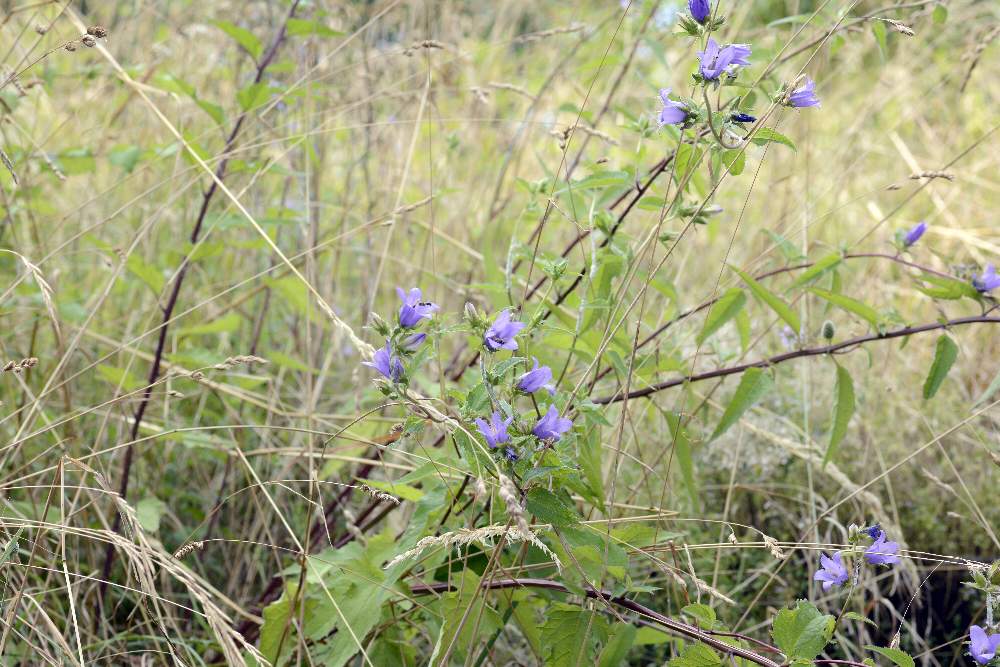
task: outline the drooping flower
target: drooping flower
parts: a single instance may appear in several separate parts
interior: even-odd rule
[[[887,565],[900,562],[898,554],[899,546],[898,542],[891,542],[886,540],[886,535],[884,531],[880,531],[878,536],[874,543],[865,551],[865,557],[868,562],[873,565]]]
[[[403,339],[401,343],[402,348],[410,352],[415,351],[420,347],[427,338],[427,334],[423,332],[419,332],[410,335]]]
[[[501,311],[486,332],[483,342],[490,351],[497,351],[501,349],[518,350],[518,345],[514,337],[526,326],[523,322],[512,321],[509,309]]]
[[[397,294],[402,302],[399,312],[399,321],[401,326],[405,328],[410,328],[414,327],[419,323],[421,319],[428,318],[439,308],[436,304],[429,302],[422,302],[422,291],[418,288],[413,288],[407,293],[402,288],[396,287]]]
[[[495,410],[492,414],[489,422],[480,418],[474,419],[478,429],[485,439],[490,448],[496,448],[499,444],[508,442],[510,437],[507,431],[508,426],[512,423],[514,417],[508,417],[505,421],[499,412]]]
[[[814,92],[815,88],[815,82],[811,79],[806,77],[802,85],[797,88],[788,95],[787,104],[792,107],[799,108],[820,106],[820,101]]]
[[[879,523],[875,523],[870,527],[863,530],[870,538],[874,540],[878,539],[879,534],[883,532]]]
[[[711,13],[711,9],[709,0],[689,0],[688,5],[692,18],[700,24],[705,24]]]
[[[504,458],[511,462],[516,462],[520,457],[516,450],[512,447],[509,446],[505,447],[503,452]]]
[[[388,340],[387,339],[385,346],[376,351],[371,362],[361,362],[365,365],[375,369],[388,379],[395,383],[404,375],[404,368],[401,359],[393,353]]]
[[[732,114],[730,118],[733,122],[742,123],[751,123],[756,122],[757,118],[749,114],[741,112],[737,112]]]
[[[534,435],[543,440],[559,440],[563,434],[571,429],[573,425],[571,420],[559,417],[559,412],[555,405],[550,405],[547,412],[538,421],[532,431]]]
[[[977,291],[984,294],[993,290],[1000,286],[1000,275],[998,275],[994,265],[990,262],[986,267],[983,273],[973,277],[972,284]]]
[[[969,630],[970,642],[970,654],[977,663],[981,665],[987,665],[995,656],[1000,646],[1000,633],[995,633],[991,635],[987,635],[985,630],[981,627],[977,625],[972,625]]]
[[[518,390],[527,394],[533,393],[539,389],[546,388],[550,394],[554,394],[555,390],[550,383],[552,379],[552,370],[547,366],[540,366],[537,359],[533,357],[533,365],[532,369],[524,373],[519,379],[516,386]]]
[[[725,72],[734,73],[737,66],[745,66],[750,64],[747,58],[752,54],[749,45],[743,44],[731,44],[721,48],[713,38],[709,38],[704,51],[698,52],[700,74],[704,80],[716,80]]]
[[[831,559],[824,554],[820,558],[822,568],[815,572],[813,579],[822,582],[822,586],[824,590],[828,590],[833,586],[840,586],[847,582],[849,577],[847,568],[842,561],[842,553],[836,552]]]
[[[683,124],[689,115],[685,105],[679,102],[674,101],[669,98],[670,88],[666,88],[659,91],[660,100],[662,101],[663,107],[658,116],[658,121],[660,126],[671,124],[676,125]]]
[[[928,228],[928,226],[925,222],[921,221],[904,235],[903,242],[904,246],[908,248],[917,243],[924,234]]]

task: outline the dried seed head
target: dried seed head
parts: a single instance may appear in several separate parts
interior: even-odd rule
[[[179,548],[174,554],[175,559],[181,560],[196,550],[202,550],[204,547],[204,541],[197,541],[188,543]]]
[[[106,38],[108,34],[107,30],[103,27],[98,25],[94,25],[87,28],[87,34],[99,39]]]
[[[91,35],[87,34],[80,38],[80,42],[86,47],[91,48],[96,45],[96,39]]]
[[[65,43],[64,49],[69,52],[73,52],[77,50],[75,43],[71,42],[66,44]]]
[[[43,24],[37,24],[34,28],[37,34],[42,35],[47,34],[49,27]]]

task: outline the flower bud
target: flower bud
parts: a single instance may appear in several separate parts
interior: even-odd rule
[[[821,332],[822,337],[828,341],[833,339],[835,332],[835,327],[832,321],[828,320],[823,323],[822,327]]]
[[[388,337],[391,332],[389,325],[375,312],[371,312],[369,317],[371,324],[370,326],[382,337]]]
[[[465,317],[469,324],[475,327],[481,325],[482,321],[481,317],[477,310],[476,306],[471,302],[467,302],[465,305],[464,310]]]

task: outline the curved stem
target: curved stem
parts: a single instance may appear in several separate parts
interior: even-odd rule
[[[727,144],[715,128],[712,117],[712,108],[707,93],[707,87],[703,85],[702,89],[704,101],[706,106],[707,122],[711,132],[714,137],[722,147],[730,150],[739,148],[741,144],[731,145]]]

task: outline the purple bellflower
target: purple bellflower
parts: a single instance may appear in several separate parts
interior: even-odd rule
[[[502,419],[501,415],[498,411],[494,411],[491,416],[489,423],[481,418],[474,419],[478,429],[485,439],[490,448],[495,448],[501,444],[509,441],[510,437],[507,431],[508,426],[512,423],[514,417],[508,417],[506,420]]]
[[[901,562],[898,555],[899,545],[897,542],[891,542],[886,540],[886,535],[884,531],[880,531],[878,536],[874,543],[865,551],[865,557],[868,562],[873,565],[888,565]]]
[[[540,366],[537,359],[533,357],[533,365],[532,369],[524,373],[519,379],[516,386],[518,390],[524,393],[529,394],[533,393],[539,389],[543,388],[547,389],[550,395],[554,394],[555,390],[551,383],[552,377],[552,370],[547,366]]]
[[[494,352],[501,349],[518,350],[518,345],[514,337],[526,326],[523,322],[512,321],[509,309],[505,309],[498,315],[486,332],[484,339],[484,343],[489,350]]]
[[[663,107],[658,116],[658,121],[660,126],[669,125],[679,125],[684,123],[687,119],[689,115],[685,105],[679,102],[674,101],[669,98],[670,88],[666,88],[659,91],[660,100],[662,101]]]
[[[711,8],[709,0],[688,0],[688,5],[692,18],[700,24],[705,24],[711,13]]]
[[[972,284],[977,291],[984,294],[993,290],[1000,286],[1000,279],[994,265],[990,262],[986,267],[983,273],[973,277]]]
[[[928,225],[923,220],[907,232],[903,238],[904,247],[908,248],[917,243],[924,234],[928,228]]]
[[[396,287],[397,294],[402,302],[399,312],[399,321],[401,326],[405,328],[413,328],[419,323],[421,319],[428,318],[439,309],[437,305],[433,303],[421,301],[422,293],[419,288],[413,288],[407,293],[402,288]]]
[[[387,339],[385,346],[376,351],[371,362],[361,362],[365,365],[374,368],[386,378],[394,383],[399,381],[404,373],[404,368],[402,362],[399,357],[392,353],[389,341]]]
[[[815,82],[806,76],[802,85],[797,88],[788,95],[787,104],[792,107],[798,108],[813,107],[820,107],[820,101],[815,92]]]
[[[752,123],[756,122],[757,118],[749,114],[741,112],[731,114],[731,121],[739,123]]]
[[[699,71],[703,79],[710,81],[718,80],[721,75],[726,72],[734,73],[737,66],[745,66],[750,64],[747,58],[752,54],[749,45],[743,44],[731,44],[721,48],[713,38],[709,38],[704,51],[699,51],[697,55],[700,62]]]
[[[555,405],[550,405],[546,414],[539,419],[532,431],[539,439],[546,440],[557,440],[561,439],[562,434],[570,430],[573,426],[572,421],[566,418],[561,418]]]
[[[823,590],[828,590],[833,586],[840,586],[847,582],[849,577],[847,568],[842,561],[842,554],[838,552],[831,558],[821,554],[820,560],[822,568],[815,572],[813,579],[822,582]]]
[[[407,351],[412,352],[417,350],[427,338],[427,333],[419,332],[408,336],[401,341],[401,347]]]
[[[870,527],[863,530],[862,532],[866,533],[870,538],[874,540],[878,539],[879,534],[883,532],[879,523],[875,523]]]
[[[520,459],[520,457],[516,450],[512,447],[508,446],[505,447],[503,452],[504,458],[510,462],[515,462]]]
[[[977,663],[981,665],[987,665],[995,656],[1000,646],[1000,633],[995,633],[991,635],[987,635],[985,630],[981,627],[977,625],[970,626],[969,634],[970,638],[970,654]]]

